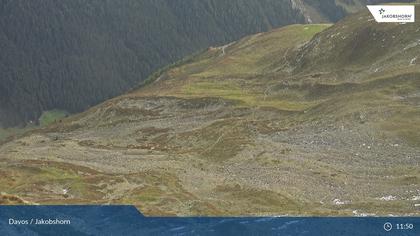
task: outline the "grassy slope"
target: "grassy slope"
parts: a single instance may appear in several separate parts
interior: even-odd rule
[[[420,45],[417,36],[420,28],[418,23],[401,25],[397,24],[376,24],[368,13],[363,12],[352,16],[338,23],[333,27],[316,36],[313,41],[301,50],[297,51],[290,62],[296,67],[295,72],[305,77],[308,83],[323,84],[324,89],[316,91],[316,96],[334,99],[334,103],[325,103],[322,107],[329,107],[328,112],[335,111],[337,117],[349,115],[353,111],[368,114],[369,119],[376,120],[379,129],[386,131],[403,139],[416,147],[420,147],[420,136],[411,127],[420,127],[419,107],[420,69],[417,59]],[[420,10],[417,6],[416,15],[420,15]],[[340,97],[346,99],[338,103]]]
[[[287,27],[270,33],[249,37],[225,48],[212,49],[195,61],[167,72],[166,79],[155,84],[156,95],[162,94],[184,98],[217,97],[237,101],[239,106],[252,107],[271,107],[279,110],[296,111],[304,111],[302,115],[292,117],[290,123],[311,121],[343,124],[350,127],[358,123],[371,122],[384,137],[380,142],[391,142],[386,140],[398,139],[414,148],[420,147],[420,137],[414,127],[420,127],[419,104],[419,66],[410,65],[410,61],[418,53],[418,49],[404,52],[403,48],[412,44],[418,24],[408,25],[377,25],[371,21],[365,22],[368,18],[366,12],[353,17],[330,28],[326,25],[303,26],[299,25]],[[322,29],[327,29],[310,42],[316,42],[321,37],[321,44],[309,51],[309,59],[304,58],[312,64],[301,67],[287,57],[297,56],[302,51],[295,49]],[[380,212],[381,204],[372,201],[368,203],[354,203],[354,207],[362,206],[374,212]],[[420,177],[418,171],[409,172],[395,169],[389,173],[395,176],[404,173],[416,179]],[[154,90],[149,88],[139,91],[138,95],[150,94]],[[400,203],[389,204],[389,209],[398,209]],[[373,39],[361,40],[376,33],[381,36]],[[371,70],[372,64],[384,67],[376,71]],[[337,33],[344,35],[345,39],[337,40]],[[391,42],[381,45],[382,38]],[[405,181],[401,179],[400,185],[406,185]],[[407,32],[403,35],[398,35],[399,31]],[[385,46],[392,47],[383,52]],[[337,47],[330,49],[331,44]],[[283,118],[286,124],[288,118]]]
[[[162,95],[173,96],[185,98],[216,97],[237,101],[239,106],[250,107],[268,107],[282,110],[304,112],[291,118],[290,123],[314,121],[347,126],[351,127],[360,124],[368,123],[375,127],[378,137],[374,138],[379,142],[388,142],[405,143],[418,151],[420,144],[420,135],[414,127],[420,127],[419,98],[420,82],[420,67],[410,62],[418,55],[419,47],[416,36],[419,28],[418,24],[399,25],[385,24],[379,25],[370,20],[367,13],[360,13],[330,28],[326,25],[315,25],[309,26],[295,25],[272,32],[249,37],[224,48],[211,49],[196,61],[168,71],[162,80],[129,96]],[[401,166],[390,169],[389,175],[403,175],[407,177],[397,177],[395,182],[403,186],[413,183],[405,178],[420,179],[420,174],[417,169],[409,170],[408,166]],[[351,207],[368,209],[372,212],[381,212],[382,204],[373,200],[355,203]],[[397,201],[388,203],[388,209],[398,209],[403,203]],[[303,47],[299,47],[318,32],[326,29]],[[379,168],[371,173],[383,171]],[[288,118],[283,118],[286,124]]]
[[[383,160],[374,156],[369,156],[368,168],[360,158],[352,156],[362,149],[346,150],[362,144],[352,143],[343,147],[342,153],[327,152],[321,148],[319,154],[312,150],[306,153],[291,143],[274,150],[273,155],[265,154],[266,143],[259,143],[252,139],[252,128],[267,136],[284,131],[287,137],[299,132],[298,125],[313,125],[320,130],[309,130],[301,139],[324,131],[332,126],[356,128],[364,124],[369,124],[354,132],[364,135],[364,129],[376,128],[372,133],[377,132],[373,138],[385,143],[389,140],[402,139],[401,143],[407,142],[413,149],[420,146],[420,138],[414,127],[420,127],[418,66],[410,66],[399,53],[400,48],[392,48],[384,54],[380,46],[369,51],[363,50],[376,43],[360,40],[374,32],[389,30],[369,22],[364,12],[332,27],[328,25],[294,25],[266,33],[250,36],[225,47],[213,48],[160,74],[155,81],[129,94],[110,101],[68,121],[86,120],[90,116],[94,117],[93,127],[111,127],[115,124],[134,123],[136,109],[118,109],[117,103],[128,98],[138,98],[174,97],[186,99],[194,104],[207,102],[212,98],[234,101],[235,108],[253,109],[258,113],[245,119],[230,117],[211,122],[207,127],[184,131],[176,134],[181,143],[176,143],[165,129],[139,130],[141,134],[161,151],[159,146],[172,147],[171,154],[181,156],[186,152],[198,153],[188,166],[192,168],[197,161],[202,171],[208,166],[224,163],[242,163],[240,152],[247,146],[263,151],[251,160],[262,168],[274,167],[283,168],[287,175],[282,178],[293,178],[302,189],[287,188],[270,191],[250,187],[244,184],[219,184],[213,191],[246,206],[251,202],[254,209],[234,209],[223,202],[216,202],[221,205],[204,204],[191,209],[190,214],[252,214],[259,212],[287,212],[303,214],[351,214],[351,209],[362,209],[380,214],[390,212],[403,214],[408,211],[411,203],[397,201],[389,202],[379,202],[372,197],[358,196],[357,192],[365,193],[379,187],[390,191],[397,186],[411,188],[420,177],[418,169],[410,167],[397,152],[394,159]],[[139,178],[147,182],[143,188],[135,188],[125,197],[116,198],[114,202],[138,204],[142,210],[154,214],[177,214],[171,209],[165,209],[169,202],[195,201],[195,197],[182,188],[174,176],[157,179],[149,179],[143,174]],[[362,184],[349,187],[356,200],[347,206],[340,206],[333,211],[317,208],[321,205],[301,193],[312,188],[311,182],[330,195],[327,183],[344,187],[349,180]],[[81,194],[77,201],[84,202],[95,198],[96,187],[101,186],[99,192],[107,191],[102,182],[97,180],[92,185],[77,172],[71,173],[50,163],[52,169],[37,167],[36,184],[44,185],[49,181],[62,181],[53,173],[63,173]],[[29,196],[29,200],[41,198],[46,195],[35,196],[16,187],[11,178],[1,184],[8,193]],[[271,118],[259,117],[258,112],[264,109],[290,112],[283,116]],[[377,71],[369,68],[369,61],[393,65]],[[417,31],[413,28],[397,25],[394,30],[406,29],[408,33]],[[92,176],[100,178],[117,178],[104,173],[96,173]],[[394,35],[409,43],[414,36]],[[56,199],[47,199],[47,203],[64,201],[59,193]],[[112,147],[126,148],[117,144],[127,140],[115,139]],[[95,112],[108,111],[111,116],[97,116]],[[350,38],[341,40],[335,39],[338,32]],[[396,166],[385,168],[386,161],[391,161]],[[410,51],[410,56],[419,51],[415,45]],[[149,112],[150,120],[162,118]],[[355,57],[351,62],[345,61],[350,55]],[[96,146],[110,149],[106,143]],[[388,35],[381,35],[390,40],[397,40]],[[374,183],[373,187],[366,183],[369,179]],[[383,180],[385,173],[391,180]],[[330,45],[337,46],[331,50]],[[419,27],[415,24],[408,27]]]
[[[50,124],[54,123],[67,116],[68,114],[67,112],[60,110],[50,110],[52,111],[47,111],[43,112],[39,119],[39,122],[41,126],[47,126]]]
[[[225,54],[230,58],[221,55],[223,48],[213,48],[180,66],[173,68],[162,74],[160,82],[150,84],[141,89],[141,96],[166,95],[184,98],[217,97],[236,100],[239,106],[275,106],[281,109],[299,110],[311,104],[291,101],[260,100],[265,88],[264,81],[258,81],[253,77],[257,74],[269,73],[270,57],[273,53],[284,54],[287,50],[308,40],[316,33],[324,29],[330,25],[296,25],[266,33],[248,37],[226,48]],[[63,201],[74,204],[85,202],[96,203],[128,203],[138,205],[145,214],[160,215],[180,214],[177,212],[172,212],[173,208],[166,208],[177,203],[194,202],[196,197],[185,191],[177,180],[176,176],[168,176],[166,184],[161,172],[156,173],[156,179],[146,173],[138,173],[136,177],[130,177],[130,186],[126,186],[129,191],[124,189],[124,183],[119,187],[112,187],[112,183],[123,183],[130,176],[120,175],[115,176],[74,165],[41,160],[34,162],[2,163],[3,177],[0,183],[0,188],[10,196],[21,197],[30,202],[50,203],[55,204]],[[246,213],[239,209],[235,209],[230,206],[225,209],[197,201],[189,211],[189,214],[221,215],[226,214],[254,214],[258,212],[295,212],[302,208],[301,204],[285,195],[270,191],[238,185],[222,185],[216,186],[216,191],[227,199],[235,198],[238,203],[246,205],[250,199],[254,199],[253,208],[249,208]],[[214,145],[211,150],[201,150],[201,146],[197,147],[204,157],[220,161],[228,159],[240,151],[240,144],[232,137],[241,136],[248,131],[239,124],[238,129],[232,131],[220,145]],[[212,143],[219,138],[219,128],[232,128],[234,120],[216,123],[205,129],[181,134],[187,139],[197,135],[202,137],[203,142]],[[69,189],[72,195],[67,197],[63,192],[64,189]],[[140,92],[136,91],[126,96],[137,96]],[[243,83],[249,83],[249,90],[244,89]],[[184,76],[188,77],[188,82],[183,84]],[[162,91],[162,86],[170,88]],[[112,194],[112,198],[107,197],[107,193]],[[250,52],[259,52],[255,54],[250,56]],[[118,191],[125,194],[119,196]],[[233,78],[224,80],[227,76]],[[159,187],[154,184],[159,181]],[[103,199],[94,201],[88,199]],[[226,144],[232,146],[227,149]],[[23,146],[28,145],[22,141]],[[171,85],[178,82],[177,86]],[[159,141],[164,145],[164,141]]]
[[[302,101],[299,94],[284,94],[285,99],[278,99],[274,96],[266,96],[267,89],[279,82],[271,79],[282,75],[273,73],[273,65],[287,55],[289,51],[309,40],[316,33],[325,29],[331,25],[293,25],[267,33],[250,36],[232,44],[217,48],[211,48],[205,53],[197,57],[195,61],[170,70],[165,73],[162,80],[152,85],[130,94],[130,96],[160,96],[165,95],[185,98],[208,97],[217,97],[237,101],[239,105],[246,106],[274,107],[283,110],[301,111],[315,105],[312,101]],[[274,54],[280,58],[273,57]]]
[[[347,120],[356,113],[369,114],[369,119],[378,121],[378,126],[393,135],[397,135],[415,146],[420,146],[420,137],[410,126],[420,126],[420,119],[418,115],[418,96],[420,67],[410,63],[418,54],[418,42],[415,36],[419,28],[418,24],[399,25],[395,24],[375,24],[368,13],[364,12],[355,15],[331,27],[327,25],[294,25],[267,33],[251,36],[225,47],[212,48],[200,56],[195,61],[167,71],[159,82],[131,94],[142,96],[158,96],[165,95],[185,98],[216,97],[237,101],[239,106],[254,107],[268,107],[289,111],[314,111],[301,118],[314,118],[326,113],[334,112],[337,119]],[[305,42],[322,30],[310,43],[298,49]],[[383,113],[389,113],[391,119],[382,119]]]

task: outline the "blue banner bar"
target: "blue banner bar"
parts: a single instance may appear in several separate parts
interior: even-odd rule
[[[265,235],[294,235],[323,236],[334,235],[350,236],[361,235],[372,236],[381,235],[392,236],[397,235],[420,236],[420,218],[416,217],[350,217],[346,218],[308,217],[238,217],[234,218],[224,217],[144,217],[134,206],[0,206],[0,235],[122,235],[126,236],[131,235]]]

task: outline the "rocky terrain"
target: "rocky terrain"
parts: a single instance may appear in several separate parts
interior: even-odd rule
[[[420,215],[420,69],[417,58],[420,53],[420,24],[376,24],[368,12],[361,12],[333,25],[294,25],[264,33],[250,36],[222,47],[210,48],[152,76],[146,85],[127,94],[110,100],[83,113],[62,120],[46,128],[32,131],[3,143],[0,147],[0,204],[134,204],[148,215]]]

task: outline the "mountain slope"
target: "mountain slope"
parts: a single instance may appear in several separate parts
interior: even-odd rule
[[[249,34],[292,23],[303,22],[303,18],[297,9],[293,9],[287,0],[275,1],[271,0],[255,1],[246,0],[222,1],[178,1],[158,0],[136,1],[132,0],[116,1],[45,1],[41,3],[30,1],[12,1],[2,0],[0,12],[0,49],[2,53],[0,60],[0,122],[6,126],[37,120],[43,111],[57,109],[78,112],[106,99],[120,94],[138,84],[155,70],[197,50],[205,48],[210,45],[231,41]]]
[[[102,101],[120,94],[139,84],[155,70],[197,50],[201,50],[211,45],[222,44],[256,32],[266,31],[280,26],[308,21],[336,21],[348,13],[362,8],[363,4],[346,1],[336,2],[332,0],[326,2],[312,1],[268,0],[234,0],[230,1],[214,0],[187,1],[159,0],[87,1],[83,0],[67,1],[54,1],[50,0],[39,2],[20,0],[2,0],[0,6],[0,87],[0,125],[5,127],[37,122],[43,112],[51,110],[62,110],[72,113],[82,111]]]
[[[5,195],[33,203],[103,204],[112,203],[134,204],[148,215],[381,215],[418,215],[420,168],[420,137],[416,131],[420,126],[419,65],[411,56],[420,54],[418,39],[419,24],[376,24],[368,12],[361,12],[333,25],[294,25],[250,36],[224,46],[210,48],[204,52],[186,59],[154,76],[147,85],[41,130],[35,130],[0,146],[1,174],[0,187]]]

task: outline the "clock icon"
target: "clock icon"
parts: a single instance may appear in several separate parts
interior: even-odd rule
[[[393,227],[391,223],[387,222],[388,223],[385,223],[383,227],[384,227],[384,230],[388,232],[392,230]]]

